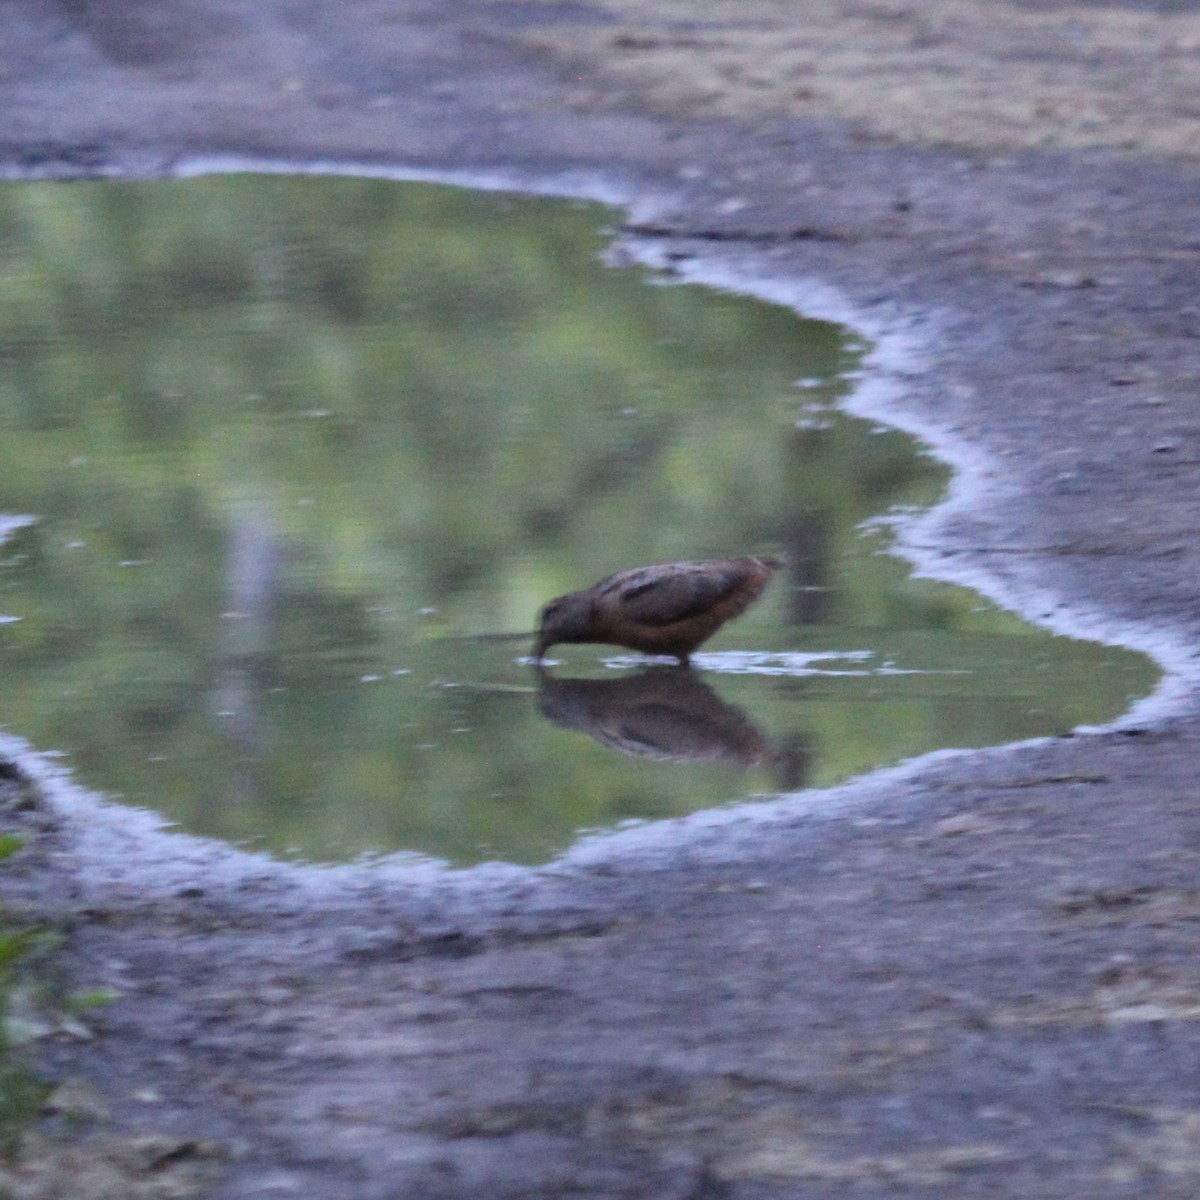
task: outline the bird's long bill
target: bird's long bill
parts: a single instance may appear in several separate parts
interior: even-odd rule
[[[537,636],[536,631],[524,631],[492,633],[441,634],[434,640],[450,642],[497,643],[526,640],[531,636]]]

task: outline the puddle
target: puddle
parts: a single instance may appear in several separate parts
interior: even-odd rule
[[[367,179],[233,175],[161,183],[0,184],[0,724],[66,762],[82,783],[165,815],[189,831],[324,862],[403,849],[461,862],[543,862],[591,829],[837,781],[938,748],[993,745],[1115,719],[1159,676],[1145,656],[1040,631],[963,589],[911,578],[870,519],[937,499],[947,474],[907,436],[837,412],[866,349],[850,331],[759,302],[600,264],[609,212],[596,206]],[[622,567],[671,558],[780,553],[789,565],[760,604],[705,645],[688,674],[606,647],[560,646],[545,674],[523,662],[540,603]]]

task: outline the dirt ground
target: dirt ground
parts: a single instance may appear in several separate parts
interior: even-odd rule
[[[398,1198],[653,1197],[659,1200],[940,1197],[1189,1198],[1200,1194],[1200,798],[1196,797],[1200,526],[1200,4],[910,0],[30,0],[0,9],[0,159],[13,174],[160,173],[235,156],[397,167],[611,197],[630,212],[625,244],[703,276],[832,287],[876,335],[920,350],[882,367],[873,410],[930,437],[963,468],[949,504],[906,536],[923,569],[967,579],[1055,627],[1088,630],[1152,650],[1170,670],[1161,700],[1118,727],[1000,751],[943,756],[839,790],[819,820],[810,801],[720,823],[686,822],[533,870],[439,876],[401,870],[308,872],[115,825],[60,781],[7,782],[6,822],[30,839],[0,880],[8,906],[66,931],[56,963],[64,987],[112,988],[111,1005],[54,1022],[33,1043],[41,1068],[62,1085],[0,1182],[16,1197]]]

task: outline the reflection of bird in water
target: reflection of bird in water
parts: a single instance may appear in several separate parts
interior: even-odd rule
[[[752,766],[772,760],[771,746],[740,710],[726,703],[693,673],[675,668],[651,668],[634,675],[608,679],[565,679],[537,670],[541,712],[555,724],[587,733],[598,741],[628,756],[679,762],[732,762]]]
[[[776,750],[741,710],[722,700],[715,691],[688,670],[652,667],[634,675],[603,679],[570,679],[557,677],[539,667],[536,671],[542,715],[561,727],[583,731],[610,748],[633,757],[675,762],[740,764],[746,767],[770,765],[781,791],[804,786],[810,763],[807,741],[801,734],[789,739],[782,750]]]
[[[532,656],[540,660],[550,646],[560,643],[602,643],[619,645],[650,654],[672,655],[687,666],[691,652],[727,621],[739,615],[760,595],[781,563],[775,558],[741,557],[702,561],[684,561],[646,566],[619,572],[585,590],[558,597],[544,606]]]

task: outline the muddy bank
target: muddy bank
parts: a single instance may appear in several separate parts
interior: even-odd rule
[[[0,158],[14,173],[165,172],[236,154],[455,172],[604,196],[628,206],[627,250],[778,295],[809,295],[905,346],[863,402],[935,440],[965,471],[950,504],[907,534],[922,568],[967,578],[1051,625],[1105,633],[1159,652],[1172,669],[1169,703],[1113,729],[1001,752],[944,757],[837,793],[832,821],[788,805],[720,825],[701,822],[579,853],[541,872],[298,871],[111,822],[59,781],[7,813],[32,844],[5,872],[8,902],[67,931],[59,969],[117,1000],[38,1041],[43,1068],[85,1096],[71,1154],[27,1143],[15,1195],[64,1195],[63,1171],[95,1181],[79,1195],[348,1196],[1192,1196],[1198,1186],[1200,956],[1194,698],[1199,458],[1193,395],[1200,375],[1195,5],[811,5],[800,28],[787,6],[642,3],[167,3],[29,4],[1,18]]]

